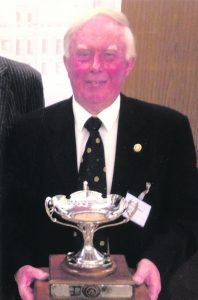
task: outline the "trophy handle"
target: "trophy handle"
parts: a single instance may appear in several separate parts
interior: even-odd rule
[[[53,213],[55,212],[56,214],[55,210],[55,206],[54,208],[53,202],[51,197],[47,197],[45,201],[45,205],[46,211],[48,215],[52,222],[65,226],[71,227],[76,229],[79,230],[79,228],[75,225],[69,223],[65,223],[58,220],[57,218],[53,217]]]
[[[138,208],[138,203],[136,203],[133,210],[129,213],[127,210],[127,207],[126,209],[123,213],[125,212],[129,215],[122,220],[118,222],[108,224],[100,226],[97,228],[96,228],[95,232],[99,230],[100,229],[104,228],[111,227],[126,223],[129,221],[136,212]]]
[[[123,219],[122,221],[116,223],[112,223],[100,226],[95,230],[95,232],[103,228],[111,227],[126,223],[129,221],[128,217],[127,219]]]

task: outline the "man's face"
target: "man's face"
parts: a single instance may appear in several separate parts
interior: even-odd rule
[[[68,58],[64,57],[64,61],[71,83],[75,99],[88,111],[93,114],[96,114],[112,104],[120,92],[123,84],[127,76],[134,64],[135,59],[126,60],[126,47],[123,35],[123,28],[115,22],[104,16],[98,16],[87,23],[77,32],[73,34],[69,50],[70,55]]]

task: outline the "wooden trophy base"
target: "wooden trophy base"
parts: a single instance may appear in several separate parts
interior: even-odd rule
[[[66,255],[60,266],[64,272],[69,273],[72,275],[83,278],[84,277],[92,277],[90,278],[96,277],[97,279],[100,277],[104,277],[114,272],[116,269],[117,268],[115,260],[112,260],[111,264],[109,264],[107,263],[103,268],[99,267],[93,268],[82,268],[84,267],[79,268],[75,267],[77,266],[70,264]],[[50,256],[50,261],[51,268],[53,271],[53,266],[56,265],[56,260],[57,258],[52,256],[51,258]],[[52,273],[52,278],[54,277]]]
[[[35,300],[66,300],[71,299],[75,300],[84,299],[111,300],[115,299],[120,300],[147,300],[149,299],[146,288],[141,289],[139,296],[134,293],[135,286],[132,280],[132,276],[125,259],[124,255],[112,255],[112,259],[115,263],[117,267],[113,273],[102,277],[92,276],[80,276],[76,274],[74,275],[66,269],[67,265],[62,266],[65,259],[65,255],[51,255],[49,269],[50,277],[48,282],[35,281]]]

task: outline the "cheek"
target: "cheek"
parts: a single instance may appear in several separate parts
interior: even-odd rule
[[[108,73],[111,78],[112,81],[116,83],[116,81],[119,85],[119,83],[124,81],[126,79],[127,75],[126,70],[127,72],[126,68],[123,68],[123,65],[116,65],[118,66],[114,66],[110,68],[108,68]]]
[[[76,78],[77,80],[78,76],[79,76],[85,72],[89,69],[89,64],[84,62],[83,63],[76,60],[71,60],[70,64],[69,65],[68,73],[73,77],[73,76],[77,76]]]
[[[72,67],[68,73],[70,80],[71,84],[73,88],[76,92],[79,91],[79,92],[83,90],[85,87],[84,80],[86,76],[87,72],[87,67],[86,67],[83,65],[75,63]]]
[[[120,75],[121,77],[124,76],[125,78],[127,70],[127,66],[126,61],[121,60],[117,60],[119,61],[113,62],[110,64],[104,64],[105,69],[113,76],[119,77]]]

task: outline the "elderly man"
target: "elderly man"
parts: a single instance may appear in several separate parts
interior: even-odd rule
[[[137,269],[132,279],[138,284],[146,283],[151,300],[162,299],[169,299],[166,290],[170,275],[196,248],[196,242],[192,228],[193,220],[197,219],[197,184],[195,151],[188,121],[186,117],[170,109],[128,98],[120,93],[124,82],[135,63],[135,51],[134,38],[124,14],[104,10],[94,12],[77,23],[66,33],[64,43],[65,48],[64,61],[73,89],[73,97],[20,119],[8,143],[8,153],[9,173],[6,179],[9,184],[7,200],[4,204],[5,219],[6,233],[5,244],[6,270],[15,277],[21,298],[25,300],[33,300],[32,283],[35,279],[45,279],[48,275],[39,267],[48,265],[48,254],[79,250],[79,238],[71,229],[62,228],[51,223],[44,209],[45,197],[60,194],[69,195],[78,189],[81,176],[81,160],[89,135],[87,121],[90,117],[98,118],[103,122],[98,130],[104,146],[106,185],[106,192],[119,194],[125,196],[128,192],[137,196],[145,189],[146,181],[151,184],[150,190],[143,200],[152,208],[144,226],[132,222],[113,228],[101,233],[104,240],[100,243],[100,230],[96,239],[96,248],[105,248],[107,238],[112,253],[121,253],[125,255],[129,266]],[[100,177],[96,176],[93,183],[97,187]]]

